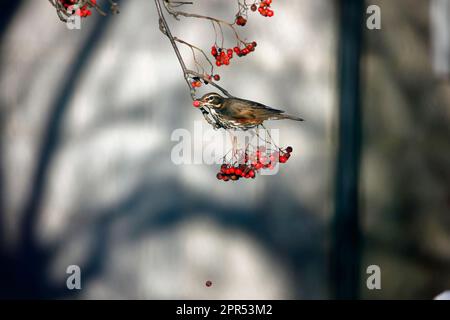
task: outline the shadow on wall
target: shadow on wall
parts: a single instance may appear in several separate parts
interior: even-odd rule
[[[28,198],[24,204],[20,233],[19,247],[17,252],[8,252],[3,249],[1,268],[2,274],[8,274],[1,288],[0,296],[8,298],[16,297],[21,298],[35,297],[40,298],[57,297],[63,294],[61,289],[52,287],[46,280],[46,271],[51,260],[51,252],[37,246],[35,230],[37,223],[47,182],[48,171],[52,162],[53,157],[58,147],[63,119],[70,99],[73,93],[73,85],[80,76],[84,65],[89,59],[97,44],[107,28],[110,19],[110,15],[98,20],[95,27],[77,56],[77,60],[73,63],[60,92],[55,98],[42,140]],[[9,20],[15,16],[12,10]],[[17,9],[19,5],[13,8]]]

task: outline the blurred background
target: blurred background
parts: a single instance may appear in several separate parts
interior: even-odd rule
[[[181,128],[194,132],[194,121],[203,119],[191,102],[179,65],[167,39],[160,33],[154,2],[142,0],[120,1],[120,15],[103,17],[95,13],[82,21],[82,30],[68,30],[48,1],[6,1],[0,14],[0,298],[149,299],[327,299],[338,298],[385,299],[431,299],[450,286],[450,0],[342,1],[320,0],[274,1],[275,16],[269,20],[253,13],[242,35],[259,43],[256,51],[248,57],[233,61],[231,66],[221,70],[221,84],[234,95],[279,107],[305,118],[305,123],[280,122],[268,124],[270,128],[279,128],[281,145],[294,147],[292,159],[274,176],[260,176],[256,180],[225,184],[216,180],[217,165],[176,165],[171,161],[172,131]],[[173,33],[207,50],[215,40],[210,23],[186,19],[176,22],[168,17]],[[192,11],[231,20],[238,7],[222,0],[197,0]],[[366,289],[366,267],[375,264],[381,267],[381,290]],[[81,269],[82,290],[67,290],[67,266],[78,265]],[[381,30],[366,29],[367,7],[375,3],[381,10]],[[203,137],[195,136],[193,150],[203,147]]]

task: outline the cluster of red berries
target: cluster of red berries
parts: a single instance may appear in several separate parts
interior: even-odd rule
[[[233,49],[220,48],[215,45],[211,48],[211,52],[212,56],[216,59],[216,65],[219,67],[223,65],[229,65],[232,58],[234,54],[240,57],[245,56],[254,51],[257,45],[258,44],[254,41],[251,43],[243,43],[246,45],[242,48],[236,45]],[[220,80],[220,76],[216,75],[213,77],[216,81]]]
[[[232,165],[222,164],[220,172],[217,175],[217,179],[220,180],[227,182],[228,181],[238,181],[240,178],[253,179],[256,177],[256,171],[250,166],[246,164],[243,164],[235,166]]]
[[[89,1],[93,4],[86,4],[81,7],[76,9],[75,14],[81,17],[86,17],[91,15],[92,14],[91,10],[88,9],[88,7],[92,7],[92,5],[96,5],[96,0],[91,0]],[[72,7],[77,4],[78,4],[79,0],[59,0],[59,1],[63,6],[64,8],[68,9]]]
[[[271,17],[274,15],[274,11],[272,10],[270,6],[271,6],[272,0],[263,0],[259,2],[259,7],[255,4],[254,3],[251,7],[251,10],[254,11],[258,10],[259,13],[263,16],[267,17]]]
[[[240,57],[245,56],[251,52],[253,52],[255,49],[257,45],[258,44],[254,41],[251,43],[245,44],[245,47],[241,49],[239,46],[234,47],[233,49],[236,54]]]
[[[213,45],[215,46],[212,46],[211,51],[212,56],[216,59],[216,65],[219,67],[223,65],[229,65],[230,61],[233,57],[233,51],[231,48],[229,49],[217,47],[217,45]]]
[[[262,147],[257,149],[255,153],[250,154],[246,152],[244,155],[244,164],[222,164],[220,171],[217,175],[217,179],[227,182],[228,181],[237,181],[242,178],[249,179],[254,179],[258,171],[262,169],[268,169],[272,170],[278,162],[283,164],[287,162],[291,155],[293,148],[289,146],[286,149],[273,152]]]

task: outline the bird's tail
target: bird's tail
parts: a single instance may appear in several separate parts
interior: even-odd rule
[[[294,116],[287,114],[281,114],[277,115],[272,118],[273,120],[277,120],[288,119],[296,121],[304,121],[304,119],[296,116]]]

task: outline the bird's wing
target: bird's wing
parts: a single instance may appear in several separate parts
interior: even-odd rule
[[[272,108],[267,106],[260,103],[238,98],[234,98],[233,101],[228,101],[229,103],[233,103],[233,108],[224,108],[229,111],[228,117],[237,118],[244,118],[249,119],[257,117],[269,117],[275,114],[280,114],[284,113],[284,111]]]

